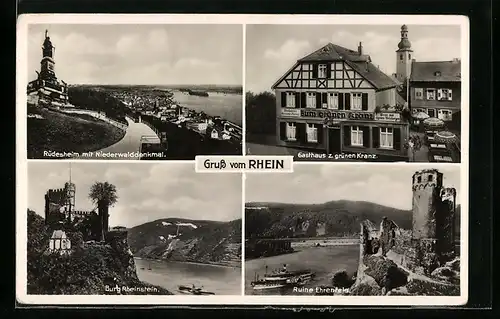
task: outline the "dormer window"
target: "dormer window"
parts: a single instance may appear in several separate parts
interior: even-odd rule
[[[441,76],[441,72],[439,71],[437,71],[433,74],[436,76]]]

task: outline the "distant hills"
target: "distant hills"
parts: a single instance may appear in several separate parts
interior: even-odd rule
[[[206,84],[194,84],[190,85],[186,84],[172,85],[146,85],[108,84],[104,85],[94,84],[84,84],[82,85],[71,85],[74,87],[87,87],[106,88],[111,89],[115,88],[120,89],[126,88],[147,89],[159,89],[182,90],[189,89],[193,90],[214,92],[223,93],[243,94],[243,89],[241,85],[228,85]]]
[[[177,218],[166,218],[136,226],[128,230],[128,240],[133,254],[137,257],[168,260],[197,262],[236,266],[240,267],[241,259],[241,230],[242,224],[240,219],[229,222],[224,222],[201,220],[193,220]]]
[[[412,217],[411,210],[403,210],[364,201],[357,201],[339,200],[326,202],[321,204],[296,204],[269,202],[256,202],[246,203],[245,216],[245,238],[257,237],[262,238],[303,237],[338,236],[355,237],[359,235],[361,221],[368,219],[378,224],[384,216],[393,221],[400,227],[406,229],[412,229]],[[460,204],[457,208],[456,226],[459,233],[460,209]]]

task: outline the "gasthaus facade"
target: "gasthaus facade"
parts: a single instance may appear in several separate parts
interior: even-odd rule
[[[401,87],[398,81],[388,76],[372,63],[370,56],[364,54],[361,42],[356,52],[330,43],[301,59],[273,85],[276,95],[277,118],[276,125],[278,145],[310,150],[330,154],[350,153],[365,154],[381,158],[390,158],[394,160],[408,160],[407,151],[404,146],[409,133],[408,123],[402,115],[402,111],[405,101],[400,94]]]

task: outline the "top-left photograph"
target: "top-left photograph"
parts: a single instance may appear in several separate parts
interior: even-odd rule
[[[243,25],[185,24],[151,25],[147,24],[125,25],[121,24],[31,24],[27,26],[27,40],[19,37],[17,41],[26,41],[27,135],[27,159],[140,160],[194,160],[196,155],[242,155],[242,107]]]

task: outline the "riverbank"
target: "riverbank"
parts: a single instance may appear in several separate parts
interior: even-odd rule
[[[218,295],[240,295],[242,285],[241,276],[242,272],[241,268],[220,266],[203,263],[189,262],[182,262],[158,260],[136,259],[135,261],[138,277],[141,281],[162,287],[175,294],[183,294],[178,291],[179,286],[190,286],[203,287],[204,290],[212,292]]]
[[[230,265],[226,263],[214,263],[216,262],[210,263],[205,263],[193,261],[173,261],[158,259],[146,258],[138,257],[134,257],[134,259],[147,261],[162,262],[169,262],[182,263],[195,265],[208,266],[218,267],[227,268],[241,268],[241,262],[238,266],[236,263],[234,265]]]

